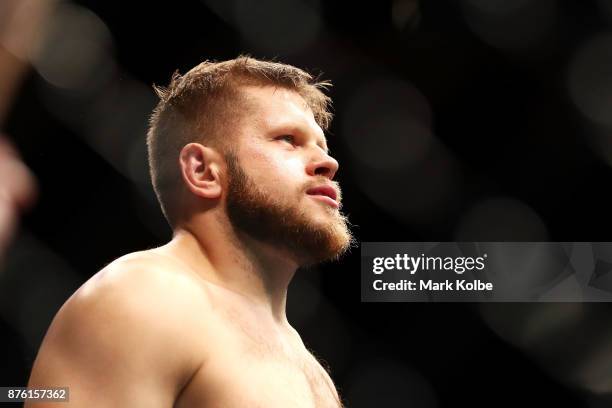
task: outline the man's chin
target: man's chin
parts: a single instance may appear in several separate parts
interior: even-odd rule
[[[346,253],[353,243],[353,238],[348,229],[345,222],[341,220],[341,216],[337,213],[334,220],[330,222],[328,215],[325,220],[318,220],[313,222],[308,230],[310,232],[295,240],[301,244],[296,248],[298,253],[299,263],[302,266],[310,266],[323,262],[336,260]]]

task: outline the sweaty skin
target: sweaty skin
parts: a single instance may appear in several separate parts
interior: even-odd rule
[[[175,229],[172,241],[162,247],[127,255],[114,261],[87,281],[60,309],[46,335],[34,365],[28,387],[70,387],[69,403],[26,403],[24,407],[145,407],[150,408],[243,407],[341,407],[340,398],[328,373],[306,348],[299,335],[288,322],[285,314],[287,287],[302,260],[291,247],[239,233],[233,228],[226,211],[227,169],[221,157],[196,143],[180,157],[183,177],[191,197],[191,210],[201,202],[192,198],[208,199],[205,211],[195,211]],[[244,89],[252,104],[252,112],[238,131],[237,152],[250,181],[284,208],[294,208],[314,226],[340,225],[339,210],[326,200],[304,193],[304,186],[311,186],[313,182],[330,185],[339,165],[328,154],[323,133],[300,97],[292,91],[270,87],[249,86]]]

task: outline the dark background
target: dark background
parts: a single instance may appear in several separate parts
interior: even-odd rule
[[[163,244],[171,237],[148,183],[144,139],[147,117],[156,102],[151,84],[166,85],[174,69],[183,72],[205,59],[224,60],[244,53],[294,64],[332,81],[335,118],[327,138],[332,154],[339,160],[345,207],[359,241],[608,241],[611,229],[612,135],[612,1],[497,0],[328,2],[307,0],[130,2],[83,0],[59,5],[41,51],[14,104],[5,129],[38,179],[40,199],[25,219],[0,273],[0,333],[3,343],[0,385],[25,385],[39,345],[53,315],[73,291],[98,270],[122,254]],[[341,261],[298,273],[289,293],[289,318],[314,353],[327,362],[342,396],[349,407],[561,406],[574,407],[604,407],[612,387],[612,355],[608,306],[577,304],[379,304],[359,302],[359,248]]]

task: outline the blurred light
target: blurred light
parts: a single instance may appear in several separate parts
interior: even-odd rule
[[[547,230],[543,222],[535,211],[521,201],[509,198],[490,198],[473,205],[459,221],[455,233],[455,240],[461,242],[535,242],[548,240]],[[522,298],[533,296],[535,301],[544,291],[549,290],[567,275],[565,271],[566,265],[561,265],[549,260],[543,248],[536,246],[530,247],[530,256],[526,258],[513,255],[513,246],[509,243],[502,248],[493,246],[487,247],[484,243],[482,249],[489,254],[488,262],[498,273],[491,278],[499,289],[493,294],[495,298],[501,301],[508,299]],[[516,250],[520,252],[525,248],[517,244]]]
[[[1,0],[0,5],[0,123],[4,123],[13,101],[29,67],[32,56],[39,47],[44,29],[51,11],[54,0]]]
[[[395,28],[401,31],[408,27],[415,30],[420,22],[419,0],[394,0],[392,6],[392,21]]]
[[[584,316],[584,309],[582,303],[574,302],[575,303],[551,304],[544,303],[541,307],[533,308],[532,313],[525,318],[522,332],[520,335],[520,343],[524,345],[534,345],[551,336],[552,337],[558,332],[562,330],[566,327],[580,321]]]
[[[539,298],[540,301],[567,301],[578,302],[584,300],[584,285],[581,285],[575,275],[571,274],[561,281],[557,283]],[[586,291],[590,293],[590,290]]]
[[[469,27],[482,41],[494,47],[507,50],[518,51],[534,50],[546,45],[553,39],[553,31],[557,13],[556,2],[552,0],[520,0],[514,1],[492,0],[462,0],[464,16]]]
[[[167,224],[163,218],[149,178],[146,148],[146,132],[148,124],[148,118],[157,100],[151,88],[125,74],[120,82],[116,82],[88,97],[84,94],[68,92],[47,87],[42,89],[42,98],[49,110],[66,123],[97,153],[104,159],[118,172],[134,183],[135,191],[139,194],[133,194],[128,197],[132,202],[136,215],[143,224],[160,239],[166,239],[170,232]]]
[[[609,129],[612,129],[612,85],[612,46],[612,33],[605,33],[592,38],[580,47],[571,60],[568,72],[568,85],[570,97],[579,111],[590,120]]]
[[[455,235],[455,241],[548,241],[548,236],[547,228],[538,214],[526,204],[518,200],[510,198],[490,198],[476,204],[468,210],[459,222]]]
[[[609,328],[609,304],[588,304],[576,302],[567,303],[524,303],[520,304],[486,303],[481,304],[480,308],[485,321],[499,336],[510,343],[520,347],[530,355],[551,375],[572,385],[598,393],[612,393],[612,383],[610,376],[610,368],[612,364],[612,334]]]
[[[387,212],[405,222],[416,226],[430,228],[432,223],[443,221],[460,200],[461,189],[463,184],[462,171],[458,164],[448,152],[441,145],[430,151],[430,155],[417,165],[407,166],[389,171],[377,171],[362,165],[350,165],[349,169],[353,175],[354,183],[375,203]]]
[[[37,51],[47,24],[47,19],[51,13],[57,0],[14,0],[10,1],[4,0],[0,2],[0,46],[4,48],[24,62],[28,62]]]
[[[44,40],[39,51],[34,57],[33,63],[36,69],[44,79],[55,86],[61,88],[78,90],[82,92],[86,90],[99,89],[107,84],[114,75],[116,68],[111,54],[112,44],[112,37],[104,22],[88,9],[69,3],[61,3],[51,17],[48,28],[44,33]]]
[[[612,394],[612,377],[610,371],[612,364],[612,336],[608,332],[603,339],[599,339],[596,345],[588,350],[585,360],[577,370],[575,376],[578,382],[582,384],[590,391],[601,394]]]
[[[159,208],[149,181],[145,139],[149,115],[158,100],[149,87],[120,71],[111,52],[112,39],[108,28],[95,14],[84,8],[67,3],[58,8],[41,53],[37,61],[37,69],[51,86],[41,84],[41,97],[50,112],[67,124],[116,170],[134,183],[141,197],[145,197],[146,209],[142,209],[143,202],[137,203],[141,210],[137,214],[145,224],[160,237],[168,236],[166,225],[160,216]]]
[[[499,303],[484,303],[480,305],[480,310],[484,320],[490,328],[506,341],[517,346],[533,351],[540,346],[544,347],[548,342],[551,349],[561,344],[560,334],[582,321],[587,316],[584,304],[576,302],[569,303],[515,303],[509,308],[507,304]]]
[[[357,89],[351,97],[343,116],[343,134],[346,144],[357,159],[367,166],[377,170],[390,170],[420,162],[426,155],[432,143],[431,122],[431,110],[425,97],[407,81],[384,79],[379,79],[368,82]]]
[[[150,113],[157,102],[155,95],[149,87],[120,71],[111,52],[112,40],[110,33],[104,22],[89,10],[69,3],[63,3],[55,13],[42,50],[35,64],[42,77],[53,86],[41,86],[42,98],[50,112],[67,124],[80,136],[84,136],[90,145],[117,170],[140,186],[148,183],[145,138]],[[141,148],[134,148],[139,143]]]
[[[48,109],[57,117],[72,127],[93,149],[119,172],[129,179],[140,184],[148,183],[146,153],[144,145],[149,115],[157,101],[153,91],[146,85],[127,76],[87,98],[83,96],[54,89],[44,88],[42,97]],[[140,150],[134,148],[135,144],[142,144]]]
[[[142,174],[129,170],[132,165],[147,168],[146,155],[138,155],[138,163],[129,163],[135,157],[131,154],[133,143],[140,143],[145,144],[145,136],[148,124],[148,117],[156,102],[155,96],[151,89],[142,83],[134,80],[124,80],[115,86],[106,90],[95,102],[91,107],[88,117],[87,139],[93,148],[120,172],[129,178],[136,177],[135,182],[145,182],[140,178]]]
[[[399,79],[376,79],[366,83],[355,90],[342,114],[342,138],[351,155],[351,161],[347,168],[351,171],[355,183],[375,203],[389,213],[405,222],[424,226],[447,214],[460,185],[460,172],[457,164],[449,153],[434,136],[431,129],[432,113],[428,101],[411,83]]]
[[[349,406],[353,408],[369,408],[373,407],[398,408],[408,407],[413,408],[432,408],[437,406],[437,400],[433,388],[421,375],[408,367],[391,360],[378,359],[373,361],[363,363],[355,368],[345,387],[347,391],[346,396],[349,402]]]
[[[533,245],[526,249],[524,245],[508,243],[502,247],[490,247],[485,244],[480,245],[481,249],[488,254],[488,265],[496,271],[495,275],[490,275],[490,279],[495,282],[496,290],[493,296],[497,301],[505,301],[520,298],[525,299],[542,300],[542,294],[552,289],[565,279],[573,275],[572,266],[567,264],[567,259],[559,259],[548,256],[548,252],[541,246]]]

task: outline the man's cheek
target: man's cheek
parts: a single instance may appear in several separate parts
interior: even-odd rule
[[[285,160],[283,164],[283,167],[287,176],[292,178],[297,181],[304,182],[304,178],[306,173],[306,165],[302,159],[294,157],[292,157]]]
[[[262,189],[265,187],[265,191],[269,194],[275,194],[277,200],[279,195],[287,195],[288,191],[293,190],[302,191],[307,181],[305,164],[302,159],[289,152],[275,152],[274,154],[262,155],[261,152],[256,152],[251,159],[245,156],[245,167],[247,167],[250,178]]]

